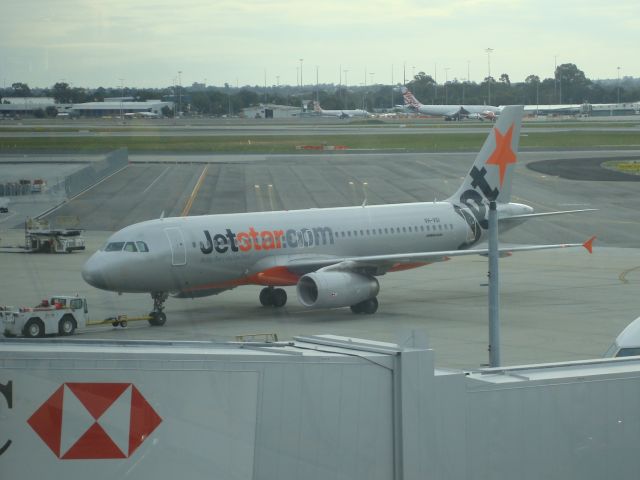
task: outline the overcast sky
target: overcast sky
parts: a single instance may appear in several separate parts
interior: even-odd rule
[[[44,88],[62,80],[79,87],[117,86],[162,87],[175,83],[179,71],[182,86],[205,81],[208,85],[239,84],[261,85],[266,84],[298,84],[300,65],[304,84],[315,84],[317,67],[319,83],[385,83],[402,82],[404,64],[407,78],[422,70],[439,81],[466,78],[468,70],[472,81],[480,81],[488,74],[487,48],[493,48],[490,58],[493,77],[506,72],[515,83],[532,73],[544,78],[553,76],[554,63],[574,63],[591,79],[616,78],[618,74],[640,77],[640,0],[313,0],[5,0],[2,7],[2,27],[0,31],[0,79],[6,87],[17,81]]]

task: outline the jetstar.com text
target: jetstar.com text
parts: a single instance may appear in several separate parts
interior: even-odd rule
[[[217,253],[258,251],[290,248],[298,248],[329,245],[334,244],[334,235],[332,229],[327,227],[303,228],[299,230],[292,229],[284,230],[257,230],[252,226],[247,231],[235,232],[227,228],[224,234],[218,232],[212,236],[208,230],[204,230],[205,242],[200,241],[200,249],[205,254],[211,254],[214,249]]]

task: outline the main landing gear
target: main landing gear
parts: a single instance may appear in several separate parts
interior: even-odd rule
[[[153,326],[161,326],[165,324],[166,320],[166,316],[164,312],[164,303],[168,297],[168,293],[164,292],[152,292],[151,296],[154,302],[153,309],[149,314],[149,324]]]
[[[377,311],[378,307],[378,301],[376,297],[374,297],[351,306],[351,311],[355,314],[373,314]]]
[[[287,300],[287,294],[285,290],[281,288],[266,287],[261,290],[259,297],[260,303],[264,306],[282,307],[286,304]]]

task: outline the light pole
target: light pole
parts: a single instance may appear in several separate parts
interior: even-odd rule
[[[393,109],[394,107],[394,67],[392,63],[391,68],[391,87],[392,85],[391,92],[391,103],[390,108]]]
[[[122,122],[124,120],[123,111],[124,88],[123,85],[123,78],[120,78],[121,93],[120,102],[120,118]]]
[[[485,51],[487,55],[488,63],[488,76],[487,80],[488,86],[488,105],[491,105],[491,91],[490,87],[491,81],[490,58],[490,56],[494,49],[492,48],[486,48]]]
[[[620,66],[618,66],[617,69],[618,78],[617,85],[617,103],[620,104]]]
[[[445,104],[448,104],[448,71],[450,68],[451,67],[446,67],[444,68],[445,72]]]
[[[301,89],[303,86],[303,59],[301,58],[299,59],[300,63],[300,83]]]
[[[348,77],[347,75],[349,70],[348,69],[344,69],[346,70],[343,70],[345,78],[345,92],[344,105],[346,109],[347,94],[348,86]]]
[[[180,116],[181,112],[181,75],[182,71],[178,71],[178,113]]]
[[[557,79],[558,75],[557,68],[557,55],[554,55],[554,101],[558,102],[557,101]]]

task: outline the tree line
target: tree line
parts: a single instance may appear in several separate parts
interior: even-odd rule
[[[58,82],[50,88],[31,90],[27,83],[16,82],[10,88],[0,89],[0,98],[41,96],[52,97],[59,103],[80,103],[104,100],[111,97],[131,97],[138,101],[157,99],[173,101],[184,114],[217,115],[236,115],[244,108],[265,103],[312,108],[311,101],[318,100],[324,109],[346,109],[363,108],[371,111],[388,110],[403,103],[398,85],[338,86],[332,84],[296,86],[246,86],[239,88],[227,84],[223,87],[193,87],[171,86],[161,88],[101,87],[94,89],[74,87],[64,82]],[[553,78],[541,78],[533,74],[526,77],[524,82],[512,83],[505,72],[496,79],[487,77],[480,83],[454,79],[443,84],[435,81],[432,76],[420,71],[406,85],[423,104],[487,104],[498,105],[521,104],[567,104],[632,102],[640,100],[640,79],[626,78],[621,80],[591,81],[575,64],[567,63],[557,66]],[[173,115],[174,111],[165,111],[169,115]]]

